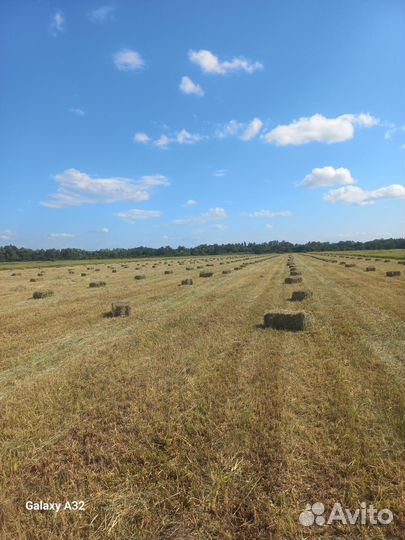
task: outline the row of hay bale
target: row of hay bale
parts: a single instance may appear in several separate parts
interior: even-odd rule
[[[120,301],[112,304],[111,312],[108,314],[112,317],[128,317],[131,313],[131,307],[128,301]],[[199,277],[204,278],[214,277],[214,272],[210,271],[202,271],[199,273]],[[188,286],[193,285],[193,279],[188,278],[181,280],[179,286]],[[243,264],[240,268],[244,268],[250,264],[254,264],[262,261],[251,261]],[[223,270],[221,274],[228,274],[232,271],[228,270]],[[144,275],[138,277],[138,279],[144,279]],[[165,270],[165,275],[167,272]],[[135,280],[137,277],[135,275]],[[264,260],[263,258],[260,260]]]
[[[263,327],[276,330],[295,331],[303,331],[311,329],[314,323],[313,315],[303,310],[278,310],[276,311],[270,311],[264,314]],[[284,279],[284,283],[288,285],[298,284],[303,282],[302,273],[296,265],[293,255],[289,255],[287,261],[287,265],[290,275]],[[312,292],[308,290],[293,290],[290,299],[293,302],[300,302],[312,298]]]
[[[54,292],[49,289],[43,289],[45,290],[35,291],[32,296],[34,300],[53,296]],[[250,261],[248,258],[238,269],[244,268],[251,264],[255,264],[273,257],[267,257],[265,258],[261,257],[260,260],[254,260]],[[97,288],[104,287],[107,285],[106,281],[99,280],[101,281],[91,281],[89,284],[89,288]],[[208,278],[214,276],[214,271],[202,271],[198,274],[200,278]],[[115,313],[119,314],[114,316],[126,315],[130,313],[130,310],[124,309],[121,310],[117,309],[112,309],[111,313]],[[179,285],[193,285],[193,279],[182,279]],[[135,280],[143,280],[147,278],[146,274],[136,274],[134,277]],[[163,274],[174,274],[173,270],[165,270]],[[222,270],[222,274],[230,274],[231,270]],[[81,276],[84,277],[88,274],[81,271]],[[92,267],[87,267],[87,270],[97,270]],[[107,265],[108,268],[114,270],[115,268],[110,265]],[[128,265],[121,265],[128,269]],[[36,281],[33,277],[30,281]],[[210,267],[215,265],[206,265]],[[127,301],[122,303],[126,305]]]
[[[339,262],[335,259],[331,259],[310,255],[311,257],[324,262],[331,263],[336,263]],[[397,270],[391,270],[385,272],[386,277],[393,277],[400,276],[401,272]],[[354,263],[350,263],[343,261],[338,263],[345,268],[355,268],[358,266]],[[364,269],[365,272],[376,272],[377,270],[375,266],[368,265]],[[352,259],[356,258],[358,260],[363,260],[370,261],[372,258],[356,257],[346,257]],[[393,261],[387,259],[383,261],[385,263]],[[381,262],[381,259],[377,258],[376,261]],[[401,261],[399,261],[399,264],[405,264]],[[337,255],[340,257],[345,257],[342,255]]]
[[[391,259],[380,257],[374,257],[376,258],[370,257],[358,256],[338,254],[330,255],[332,254],[327,254],[321,258],[321,256],[307,253],[301,255],[308,256],[326,262],[331,262],[336,263],[338,258],[363,261],[369,261],[373,260],[376,262],[385,262],[383,263],[395,262],[395,259]],[[405,264],[405,261],[396,261],[400,264]]]
[[[178,265],[183,265],[187,263],[206,262],[205,266],[212,267],[214,266],[213,262],[219,262],[220,265],[231,264],[234,260],[243,261],[242,268],[244,264],[263,261],[264,257],[260,255],[256,256],[248,256],[242,257],[238,256],[218,257],[199,258],[199,259],[194,258],[176,261]],[[83,265],[77,265],[77,268],[67,268],[68,275],[75,275],[76,270],[80,270],[80,277],[87,277],[89,272],[100,272],[101,268],[93,266],[86,266],[84,271]],[[173,260],[165,261],[160,260],[158,261],[153,260],[143,263],[137,262],[135,268],[138,269],[148,268],[149,264],[152,263],[152,268],[156,268],[160,265],[172,266]],[[101,263],[96,266],[104,266],[112,272],[110,273],[117,273],[117,267],[111,264],[105,265]],[[16,277],[24,274],[19,271],[13,271],[10,276]],[[127,263],[121,263],[120,266],[124,269],[129,269],[130,265]],[[38,272],[37,277],[44,277],[46,271],[42,270]],[[31,277],[30,281],[35,283],[38,279]],[[198,265],[197,268],[202,269],[204,265]],[[187,270],[192,270],[194,267],[188,267]]]

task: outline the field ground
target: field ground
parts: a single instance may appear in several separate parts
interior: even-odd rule
[[[377,258],[390,259],[405,260],[405,250],[399,249],[394,250],[369,250],[349,251],[345,251],[327,252],[326,254],[330,255],[347,256],[354,256],[367,258],[368,257]],[[317,255],[323,255],[320,251]],[[322,253],[325,254],[325,252]]]
[[[0,470],[0,537],[25,539],[216,538],[231,539],[402,538],[404,515],[403,474],[404,470],[405,324],[405,287],[403,267],[396,262],[373,261],[376,272],[364,272],[367,261],[357,261],[352,268],[324,261],[333,258],[321,254],[293,256],[303,275],[303,287],[313,291],[313,297],[296,305],[289,300],[292,291],[302,287],[285,284],[287,256],[205,257],[181,265],[178,260],[131,261],[126,269],[113,260],[117,273],[105,265],[75,266],[73,275],[64,267],[46,268],[43,278],[33,269],[0,273],[0,422],[2,466]],[[392,525],[301,527],[297,519],[306,504],[321,501],[328,509],[337,501],[354,510],[363,502],[392,510],[395,517]],[[304,309],[315,317],[314,329],[300,333],[261,329],[266,309]],[[24,510],[25,500],[48,501],[84,500],[85,511],[50,513]],[[133,306],[130,318],[103,317],[113,301],[124,298]],[[33,301],[31,293],[45,287],[55,291],[52,297]],[[199,278],[198,265],[215,272],[212,278]],[[88,282],[106,280],[105,288],[89,289]],[[387,278],[385,271],[400,269],[400,277]],[[193,286],[179,286],[180,280],[192,277]],[[146,280],[134,281],[136,273],[146,274]],[[253,263],[235,271],[242,262]]]
[[[68,260],[64,261],[60,260],[50,261],[27,261],[4,263],[0,263],[0,270],[10,270],[19,271],[23,269],[27,269],[44,268],[48,267],[52,268],[64,267],[100,265],[115,265],[123,263],[143,263],[146,261],[154,261],[162,259],[149,257],[147,258],[141,258],[133,259],[135,258],[99,259],[73,260]]]
[[[30,269],[50,267],[56,267],[94,265],[102,264],[111,265],[125,263],[134,263],[155,262],[158,260],[167,260],[168,256],[164,258],[152,257],[143,258],[101,259],[73,260],[39,261],[3,262],[0,263],[0,271]],[[319,255],[325,254],[330,255],[353,255],[361,257],[377,257],[395,259],[400,260],[405,259],[405,250],[373,250],[330,252],[314,252],[314,254]],[[171,259],[177,261],[187,260],[190,261],[199,259],[199,257],[178,257]],[[246,256],[253,257],[253,254],[239,254],[231,256],[238,256],[242,257]],[[209,257],[214,260],[222,256]]]

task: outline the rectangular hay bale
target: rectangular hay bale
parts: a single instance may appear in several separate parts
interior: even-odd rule
[[[284,280],[286,284],[290,284],[301,283],[303,281],[302,277],[288,277]]]
[[[54,295],[52,294],[54,294],[52,290],[43,290],[41,291],[35,291],[33,294],[33,298],[35,299],[39,299],[49,297]]]
[[[303,331],[308,329],[312,326],[312,322],[311,318],[305,311],[293,312],[285,310],[282,310],[277,312],[269,312],[264,315],[264,322],[263,326],[266,328],[271,328],[276,330],[299,331]]]
[[[111,313],[111,317],[129,316],[131,312],[131,307],[128,302],[118,302],[112,304]]]
[[[291,301],[302,301],[306,299],[311,298],[313,295],[311,291],[294,291],[293,293],[292,291]]]

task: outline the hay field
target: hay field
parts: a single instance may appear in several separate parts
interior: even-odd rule
[[[328,255],[349,256],[354,256],[366,258],[368,257],[388,259],[403,260],[405,259],[405,251],[402,249],[393,249],[391,250],[370,250],[348,251],[343,251],[329,252]],[[317,255],[321,256],[326,253],[317,253]]]
[[[368,262],[329,256],[293,255],[303,277],[302,286],[314,294],[297,306],[289,298],[298,285],[285,284],[287,256],[252,256],[130,262],[127,269],[112,261],[116,273],[105,264],[73,267],[73,275],[67,267],[45,268],[43,277],[33,268],[0,273],[0,426],[1,442],[0,537],[29,539],[214,538],[232,539],[329,538],[402,538],[403,516],[404,423],[405,287],[403,267],[396,262],[373,261],[376,272],[363,271]],[[330,507],[337,501],[349,508],[357,508],[362,501],[393,510],[395,518],[392,525],[301,527],[297,517],[307,504],[317,500]],[[270,309],[303,309],[312,315],[316,325],[307,332],[288,332],[261,328],[264,313]],[[61,502],[77,500],[86,503],[84,511],[35,512],[24,509],[26,500]],[[130,317],[103,317],[117,300],[127,300],[133,309]],[[54,296],[32,300],[33,291],[52,289]],[[89,281],[106,281],[105,287],[89,288]],[[388,279],[384,272],[399,269],[402,275]],[[193,286],[179,286],[182,279],[193,278]],[[204,270],[215,272],[209,279],[198,276]],[[340,264],[344,260],[357,264],[351,268]],[[135,274],[146,274],[146,279],[135,281]]]

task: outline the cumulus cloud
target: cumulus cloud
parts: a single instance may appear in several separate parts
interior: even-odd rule
[[[258,70],[263,69],[263,65],[259,62],[251,62],[248,60],[241,57],[236,57],[229,61],[220,61],[218,57],[208,50],[200,50],[198,51],[190,50],[188,54],[190,61],[198,65],[204,73],[225,75],[232,72],[243,71],[250,74]]]
[[[262,210],[251,213],[248,214],[249,217],[260,218],[265,218],[284,217],[291,217],[292,213],[289,211],[275,211],[277,212],[266,210]]]
[[[163,134],[153,143],[158,147],[166,150],[171,141],[170,140],[168,136],[164,134]]]
[[[115,8],[114,6],[110,5],[105,5],[90,11],[89,16],[90,20],[95,23],[103,23],[114,18]]]
[[[161,211],[149,210],[131,209],[131,210],[119,212],[115,214],[122,219],[131,223],[134,223],[139,220],[155,219],[161,217]]]
[[[170,144],[173,143],[182,145],[183,144],[193,144],[205,138],[198,134],[193,134],[189,132],[185,129],[182,130],[173,134],[169,136],[163,133],[155,142],[154,140],[154,145],[162,149],[167,149]]]
[[[352,139],[354,135],[354,126],[357,125],[365,127],[371,127],[378,124],[379,120],[368,114],[358,114],[360,115],[346,114],[342,115],[336,118],[328,118],[320,114],[316,114],[310,117],[304,117],[294,121],[290,124],[284,125],[280,125],[264,135],[264,140],[269,143],[274,143],[278,146],[295,145],[301,145],[316,141],[331,144],[346,141]]]
[[[348,185],[355,184],[356,180],[353,178],[350,170],[342,167],[336,169],[330,166],[326,166],[321,168],[314,168],[311,173],[306,175],[304,179],[297,185],[309,188],[328,187],[338,185]]]
[[[191,217],[182,219],[177,219],[172,221],[173,224],[181,225],[182,224],[188,224],[199,223],[197,224],[206,223],[212,221],[220,220],[225,219],[228,217],[224,209],[219,207],[211,208],[205,213],[203,213],[198,216]]]
[[[241,123],[235,120],[230,120],[228,123],[217,129],[214,136],[221,139],[229,137],[236,136],[240,130],[245,126]]]
[[[182,92],[189,95],[192,94],[200,96],[204,96],[204,92],[202,88],[199,84],[194,83],[188,76],[183,76],[180,83],[179,87]]]
[[[175,136],[175,141],[180,144],[192,144],[201,140],[203,138],[198,134],[192,134],[187,131],[187,130],[183,129]]]
[[[353,205],[364,206],[374,204],[377,200],[384,199],[401,199],[405,198],[405,187],[398,184],[393,184],[386,187],[379,188],[375,190],[369,191],[364,190],[357,186],[346,186],[330,191],[324,196],[324,200],[328,203],[334,203],[341,202]]]
[[[165,186],[169,185],[168,179],[165,176],[161,175],[144,175],[146,176],[142,176],[140,181],[138,182],[146,188],[157,186]]]
[[[197,203],[197,201],[193,199],[188,199],[190,200],[187,200],[183,206],[186,207],[191,207],[196,205]]]
[[[59,34],[64,32],[66,27],[66,23],[65,18],[62,12],[61,11],[57,11],[53,16],[50,23],[50,32],[53,36],[57,36]]]
[[[240,140],[246,141],[250,140],[256,136],[261,130],[263,126],[263,122],[258,118],[255,118],[246,124],[233,119],[223,125],[218,127],[214,133],[214,137],[220,139],[239,136]]]
[[[379,124],[380,120],[372,116],[368,113],[365,114],[363,113],[357,115],[349,114],[342,115],[341,117],[350,121],[354,124],[363,125],[361,126],[368,127],[372,127]]]
[[[135,142],[145,144],[149,142],[150,141],[150,137],[146,134],[142,132],[139,132],[134,135],[133,140]]]
[[[121,71],[129,71],[140,70],[144,66],[144,62],[140,54],[134,50],[128,49],[122,49],[113,55],[113,61],[117,69]]]
[[[254,118],[248,125],[244,132],[241,136],[240,139],[246,141],[250,140],[256,136],[260,131],[262,129],[263,123],[259,118]]]
[[[58,185],[57,193],[50,195],[49,200],[41,203],[44,206],[50,208],[60,208],[66,206],[79,206],[85,204],[107,204],[122,201],[144,201],[150,199],[150,190],[156,186],[169,185],[167,177],[161,175],[145,176],[136,181],[130,179],[118,177],[102,178],[93,178],[88,174],[72,168],[52,177]]]
[[[106,227],[102,227],[100,230],[100,232],[105,233],[109,233],[110,231],[110,229]]]
[[[49,233],[48,236],[50,238],[75,238],[75,235],[70,233],[61,232],[59,233]]]
[[[204,140],[223,139],[239,136],[240,140],[247,141],[255,137],[262,129],[263,123],[259,118],[255,118],[248,123],[243,123],[233,119],[224,124],[216,126],[213,132],[207,134],[192,133],[184,128],[178,131],[173,131],[169,130],[168,126],[165,126],[164,131],[158,138],[153,141],[153,145],[162,149],[166,149],[172,144],[193,144]],[[140,132],[135,134],[133,138],[134,142],[146,144],[152,140],[146,133]],[[213,174],[219,176],[224,176],[227,170],[223,169],[223,174]]]

